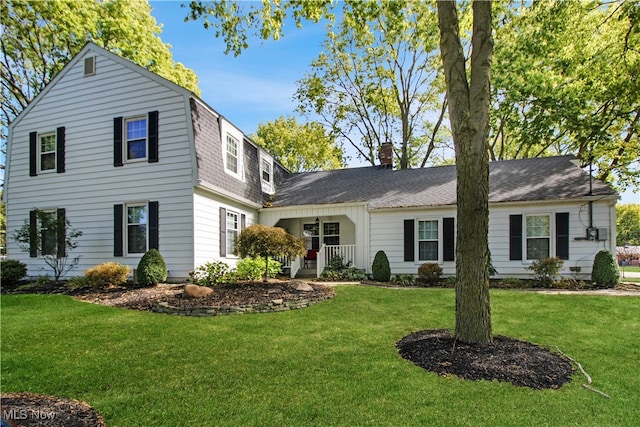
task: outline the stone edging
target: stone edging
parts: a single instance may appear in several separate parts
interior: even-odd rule
[[[320,297],[303,298],[291,301],[284,301],[281,299],[277,299],[265,304],[253,304],[234,306],[224,306],[220,307],[208,306],[179,307],[170,305],[168,302],[163,301],[155,302],[152,307],[152,312],[183,316],[204,317],[210,317],[224,315],[241,314],[262,313],[279,312],[303,308],[333,297],[333,295],[325,295]]]

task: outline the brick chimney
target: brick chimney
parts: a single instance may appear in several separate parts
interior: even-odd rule
[[[384,168],[393,168],[393,144],[390,142],[385,142],[380,145],[379,152],[379,157],[380,165]]]

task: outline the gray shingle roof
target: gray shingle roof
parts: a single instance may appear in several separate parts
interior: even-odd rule
[[[364,202],[372,209],[448,205],[456,205],[456,166],[441,166],[428,168],[397,170],[369,167],[292,174],[282,183],[271,201],[273,207]],[[589,192],[589,175],[573,163],[574,156],[552,157],[490,162],[490,202],[496,202],[575,199],[587,196]],[[597,196],[617,196],[616,192],[604,183],[593,179],[593,194]]]

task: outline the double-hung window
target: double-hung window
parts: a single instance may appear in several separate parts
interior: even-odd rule
[[[238,236],[239,230],[239,216],[237,212],[227,211],[226,226],[226,240],[227,238],[226,246],[228,254],[234,254],[236,246],[236,241]]]
[[[40,172],[52,171],[56,170],[56,133],[47,133],[39,135],[39,168]]]
[[[147,204],[130,204],[126,206],[126,241],[127,253],[131,254],[144,253],[147,251],[148,234],[148,209]]]
[[[551,230],[550,215],[526,215],[525,237],[526,239],[526,260],[533,260],[547,258],[550,256],[550,242]]]
[[[147,156],[147,117],[136,117],[136,118],[125,119],[125,145],[127,160],[145,159]]]
[[[340,222],[327,222],[323,224],[323,243],[326,245],[340,245]]]
[[[235,138],[228,134],[227,133],[226,140],[226,169],[234,174],[238,174],[238,142]]]
[[[40,219],[41,245],[41,255],[56,255],[57,249],[57,230],[61,225],[57,224],[57,215],[56,211],[43,211]]]
[[[418,220],[418,261],[439,261],[439,220]]]

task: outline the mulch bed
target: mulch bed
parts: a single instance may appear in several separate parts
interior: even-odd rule
[[[16,427],[22,426],[35,427],[105,427],[104,418],[86,403],[76,400],[29,393],[2,393],[0,397],[0,403],[3,426]]]
[[[161,301],[168,302],[172,307],[188,308],[208,306],[217,308],[225,307],[268,304],[275,300],[283,300],[283,302],[291,302],[306,298],[312,298],[336,294],[334,289],[323,285],[311,284],[313,291],[300,291],[293,289],[290,282],[272,281],[266,284],[260,282],[256,283],[229,284],[213,287],[213,293],[207,296],[199,298],[182,298],[183,286],[159,285],[151,288],[131,289],[114,289],[104,292],[91,292],[77,296],[78,299],[99,304],[146,311],[151,311],[155,302]]]
[[[573,371],[570,361],[564,357],[540,346],[504,336],[495,336],[492,343],[487,345],[467,344],[457,341],[448,330],[426,330],[412,333],[398,341],[397,346],[402,357],[411,361],[418,366],[442,376],[454,375],[462,379],[471,380],[496,380],[534,389],[556,389],[571,380],[570,376]]]

